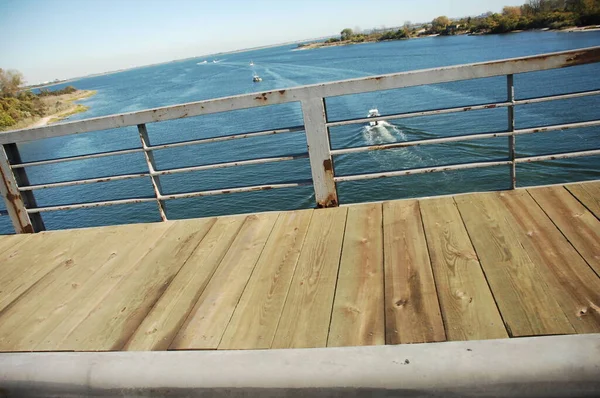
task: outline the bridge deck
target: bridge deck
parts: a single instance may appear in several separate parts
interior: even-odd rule
[[[600,332],[600,181],[569,185],[416,200],[401,200],[328,209],[270,213],[40,233],[35,235],[0,237],[0,351],[68,351],[285,348],[390,344]]]

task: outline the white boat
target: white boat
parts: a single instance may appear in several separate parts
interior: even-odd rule
[[[205,59],[204,61],[197,63],[197,65],[206,64],[207,64],[207,62]]]
[[[370,118],[378,117],[381,116],[378,110],[379,109],[373,108],[375,109],[370,109],[367,117]],[[368,123],[371,126],[375,126],[379,125],[380,121],[373,121]]]
[[[249,64],[250,66],[254,66],[254,64],[252,60],[251,60]]]
[[[261,82],[262,80],[262,78],[260,76],[256,75],[254,75],[253,78],[253,82]]]

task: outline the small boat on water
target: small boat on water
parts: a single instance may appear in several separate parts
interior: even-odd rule
[[[249,64],[250,66],[254,66],[254,64],[252,60],[251,60]]]
[[[375,109],[370,109],[367,117],[370,118],[378,117],[381,116],[378,110],[379,109],[373,108]],[[376,126],[380,124],[380,121],[373,121],[368,123],[371,126]]]
[[[260,76],[256,75],[254,75],[253,78],[253,82],[261,82],[262,80],[262,78]]]
[[[196,65],[207,64],[207,61],[205,60],[201,62],[196,63],[198,64]]]

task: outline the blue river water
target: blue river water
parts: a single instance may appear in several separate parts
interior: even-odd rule
[[[295,45],[223,55],[215,58],[196,58],[68,82],[80,89],[97,90],[97,95],[80,102],[90,107],[89,111],[70,118],[75,120],[213,98],[372,75],[529,55],[600,45],[600,33],[527,32],[507,35],[440,37],[296,51]],[[383,114],[478,104],[506,100],[506,77],[498,77],[340,97],[326,100],[329,120],[365,117],[369,109],[376,108]],[[504,189],[510,186],[509,167],[500,167],[425,174],[337,184],[340,203],[347,203]],[[397,120],[376,128],[360,125],[331,128],[331,146],[337,148],[503,130],[507,129],[507,108]],[[336,176],[476,161],[507,159],[507,138],[498,138],[338,156],[334,158]],[[150,124],[148,128],[152,144],[302,125],[302,116],[299,104],[286,104]],[[155,151],[158,170],[165,169],[306,152],[305,132],[285,134]],[[315,205],[312,186],[167,201],[167,217],[175,219],[264,211],[309,208]],[[293,161],[178,174],[161,177],[162,189],[166,194],[311,179],[308,158]],[[136,147],[140,145],[136,127],[131,127],[30,142],[19,146],[24,162]],[[135,154],[84,160],[27,168],[30,182],[36,184],[147,171],[143,154]],[[600,63],[557,70],[515,75],[516,99],[600,88]],[[47,230],[161,220],[154,202],[43,213]],[[136,179],[34,191],[39,206],[153,196],[150,179]],[[517,128],[600,119],[600,96],[518,106],[515,114]],[[537,185],[600,178],[600,156],[519,165],[517,169],[518,186]],[[572,130],[517,137],[517,156],[525,156],[599,148],[600,128],[583,128]],[[0,217],[0,233],[12,233],[12,228],[8,217]],[[264,78],[260,84],[251,82],[254,72]]]

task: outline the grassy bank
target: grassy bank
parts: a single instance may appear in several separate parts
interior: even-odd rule
[[[63,120],[73,115],[78,113],[82,113],[88,110],[90,108],[81,104],[76,104],[73,108],[63,113],[60,113],[54,116],[50,117],[49,121],[48,119],[48,124],[50,124],[58,122]]]
[[[77,90],[75,92],[57,97],[54,107],[51,105],[48,106],[54,111],[47,113],[50,117],[47,124],[55,123],[63,120],[75,114],[87,111],[90,108],[81,104],[74,103],[75,101],[90,97],[96,94],[96,91],[90,90]]]
[[[75,114],[84,112],[89,109],[87,106],[75,103],[75,101],[93,96],[97,92],[90,90],[79,90],[72,88],[53,92],[45,91],[35,94],[29,91],[20,93],[11,97],[0,98],[0,120],[3,116],[4,123],[0,123],[0,131],[5,130],[11,130],[45,126],[47,124],[59,122]]]

